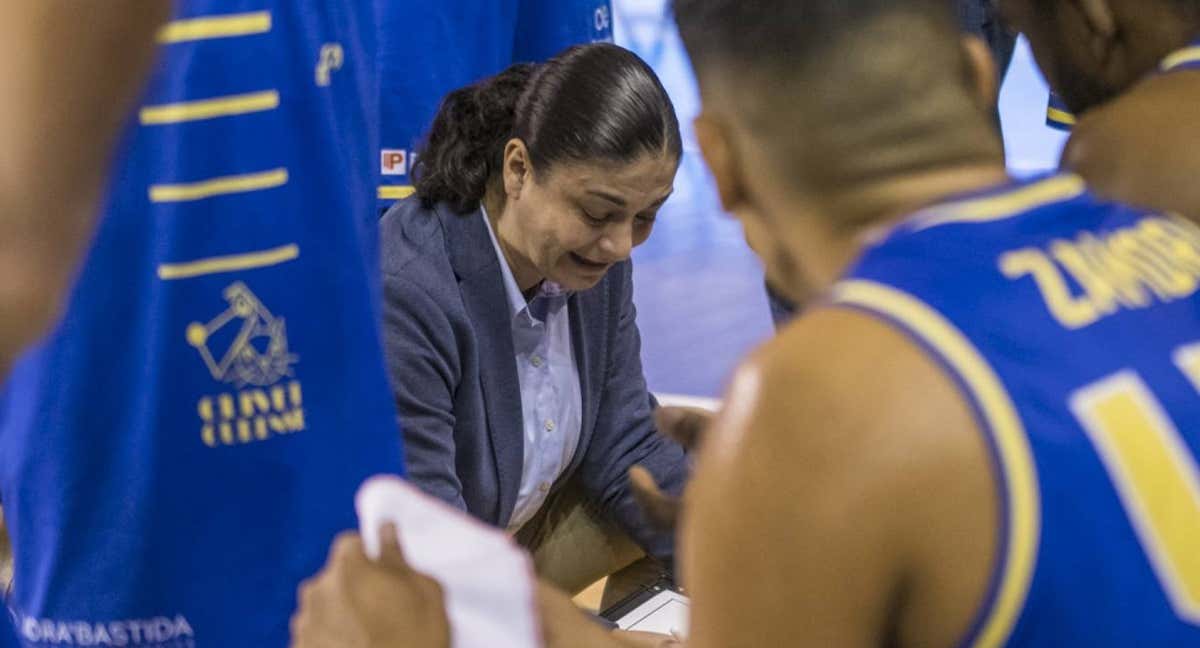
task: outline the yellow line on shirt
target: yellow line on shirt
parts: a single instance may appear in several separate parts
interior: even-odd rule
[[[1067,111],[1057,108],[1051,107],[1047,109],[1047,115],[1050,120],[1058,124],[1069,126],[1073,126],[1077,123],[1077,119],[1075,115]]]
[[[276,248],[257,252],[235,255],[216,257],[175,264],[160,264],[157,273],[161,280],[173,280],[266,267],[280,264],[299,258],[300,252],[298,245],[290,244]]]
[[[277,109],[280,103],[279,93],[274,90],[218,97],[208,99],[142,107],[139,114],[141,125],[161,125],[239,115]]]
[[[157,35],[158,43],[169,44],[219,38],[242,36],[266,33],[271,30],[272,20],[270,12],[266,11],[202,17],[172,21],[163,27]]]
[[[1200,47],[1194,46],[1186,48],[1174,53],[1166,58],[1161,65],[1161,70],[1167,72],[1184,65],[1200,61]]]
[[[150,201],[155,203],[180,202],[198,200],[220,195],[248,192],[278,187],[288,183],[288,172],[284,167],[272,170],[258,173],[219,177],[192,183],[168,185],[152,185],[149,190]]]
[[[378,188],[377,194],[379,199],[384,200],[400,200],[409,197],[415,193],[415,189],[413,186],[397,185],[383,185]]]

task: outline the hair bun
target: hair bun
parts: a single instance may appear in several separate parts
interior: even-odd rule
[[[538,64],[523,63],[514,65],[497,75],[452,92],[445,97],[434,120],[413,172],[417,194],[427,209],[444,202],[459,213],[468,213],[476,210],[485,195],[488,181],[501,168],[504,146],[512,134],[517,106],[528,82],[538,68]]]

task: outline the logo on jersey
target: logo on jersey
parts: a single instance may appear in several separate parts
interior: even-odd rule
[[[596,8],[594,12],[594,25],[595,31],[606,35],[612,29],[612,20],[610,6],[607,3]]]
[[[326,87],[331,84],[332,72],[342,68],[344,61],[344,49],[339,43],[329,43],[322,46],[319,52],[317,64],[314,73],[316,86]]]
[[[238,391],[205,396],[198,402],[197,411],[201,420],[201,440],[210,447],[246,444],[304,430],[301,384],[294,377],[293,365],[300,359],[289,350],[285,320],[272,314],[244,283],[235,281],[222,292],[228,307],[207,323],[193,322],[186,329],[186,341],[195,349],[214,380],[232,385]]]
[[[130,619],[106,622],[70,621],[25,617],[19,622],[20,632],[26,642],[70,646],[124,646],[144,648],[195,648],[195,634],[188,620],[183,615],[177,615],[173,618],[159,617],[147,619]]]
[[[241,387],[248,385],[266,386],[276,383],[283,377],[292,375],[291,365],[299,359],[289,352],[284,319],[275,317],[243,283],[237,282],[225,289],[223,296],[230,306],[206,324],[195,322],[188,326],[186,334],[188,342],[197,349],[214,379]],[[238,329],[232,340],[227,345],[217,362],[209,343],[224,329]]]
[[[381,154],[381,174],[387,176],[402,176],[408,174],[408,155],[406,150],[400,149],[382,149]]]

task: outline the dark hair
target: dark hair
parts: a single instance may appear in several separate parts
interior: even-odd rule
[[[951,27],[955,16],[951,0],[762,0],[751,2],[740,0],[673,0],[673,9],[681,36],[693,61],[707,63],[712,62],[735,66],[752,62],[756,68],[793,69],[800,62],[819,59],[819,53],[825,52],[859,27],[888,14],[904,13],[938,20]]]
[[[416,194],[427,208],[442,202],[461,214],[477,210],[490,183],[499,178],[505,146],[514,137],[526,143],[535,172],[540,173],[563,161],[630,161],[645,153],[663,153],[679,158],[682,148],[678,119],[667,93],[652,69],[632,52],[611,44],[602,43],[572,47],[543,64],[516,64],[500,74],[450,93],[443,101],[416,161],[414,172]]]
[[[880,216],[879,205],[861,196],[865,187],[902,175],[971,164],[1000,162],[1003,144],[992,124],[992,110],[979,102],[951,0],[674,0],[674,14],[709,107],[721,107],[742,125],[754,146],[797,185],[828,200],[838,225],[857,227]]]

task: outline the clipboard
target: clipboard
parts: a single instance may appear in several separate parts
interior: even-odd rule
[[[667,579],[663,579],[651,585],[643,588],[603,611],[600,616],[616,625],[619,629],[655,633],[669,635],[673,633],[683,636],[687,635],[690,616],[690,601],[681,589],[677,588]]]

